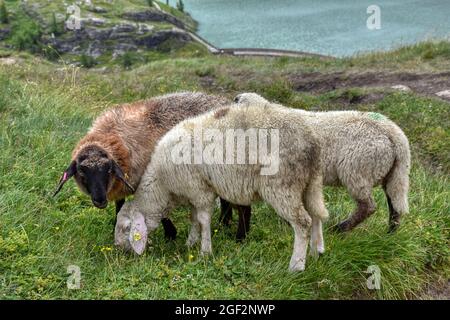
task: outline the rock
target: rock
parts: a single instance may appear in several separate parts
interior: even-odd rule
[[[97,58],[103,54],[106,49],[106,48],[100,41],[96,40],[96,41],[91,42],[86,52],[86,54],[94,58]]]
[[[140,35],[147,33],[153,30],[155,26],[141,23],[140,25],[139,23],[138,29],[136,33]]]
[[[0,58],[0,65],[13,65],[17,63],[17,60],[13,58]]]
[[[148,48],[154,48],[156,47],[165,41],[169,39],[174,39],[181,43],[185,43],[192,40],[190,36],[186,32],[182,32],[170,30],[163,30],[151,35],[144,36],[135,40],[135,43],[140,46],[144,46]]]
[[[403,85],[399,84],[401,85],[397,85],[391,86],[391,88],[397,90],[405,92],[409,92],[413,90],[407,86]]]
[[[10,34],[11,30],[9,29],[0,29],[0,41],[1,41],[7,38]]]
[[[137,29],[137,27],[133,24],[129,24],[123,23],[113,27],[111,30],[111,33],[109,37],[111,39],[117,39],[128,38],[130,37],[130,33],[135,33]]]
[[[450,99],[450,90],[445,90],[443,91],[437,92],[436,95],[442,98],[445,98]]]
[[[126,19],[132,20],[140,22],[152,21],[161,22],[167,22],[172,24],[181,29],[185,29],[185,26],[183,22],[177,18],[171,15],[164,12],[153,9],[148,10],[140,12],[128,12],[121,15]]]
[[[96,26],[101,26],[105,24],[106,22],[106,20],[101,18],[94,17],[87,19],[87,21],[88,23],[93,25]]]
[[[137,46],[132,44],[120,43],[115,46],[112,56],[113,59],[115,59],[123,55],[127,52],[132,51],[137,51]]]
[[[96,13],[107,13],[108,11],[108,10],[104,8],[99,6],[96,6],[94,7],[90,10]]]
[[[112,32],[112,29],[108,28],[106,29],[90,28],[86,28],[85,31],[88,37],[92,40],[108,40]]]

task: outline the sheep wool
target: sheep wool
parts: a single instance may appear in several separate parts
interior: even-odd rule
[[[380,184],[383,188],[387,197],[390,215],[389,222],[389,230],[393,231],[399,226],[401,215],[408,212],[408,199],[410,160],[410,151],[408,139],[400,128],[385,116],[374,112],[342,111],[320,112],[309,112],[304,110],[292,109],[298,114],[302,116],[318,137],[322,150],[323,179],[324,185],[346,187],[350,194],[357,204],[357,209],[348,219],[338,224],[337,229],[341,231],[349,231],[369,216],[375,212],[376,206],[372,196],[372,189]],[[239,105],[273,105],[264,98],[254,93],[245,93],[237,96],[235,100]]]
[[[136,228],[137,221],[145,220],[145,227],[138,232],[142,235],[149,235],[158,225],[160,220],[168,215],[177,204],[186,203],[192,206],[191,220],[192,224],[187,243],[190,247],[201,237],[201,253],[210,253],[212,249],[210,226],[211,216],[217,196],[236,204],[248,206],[255,201],[261,199],[273,206],[277,214],[289,222],[295,231],[294,248],[289,267],[291,271],[304,270],[308,240],[311,242],[311,254],[324,252],[322,221],[329,216],[323,201],[320,155],[321,150],[319,141],[304,119],[302,115],[280,106],[266,105],[262,113],[260,106],[243,107],[236,105],[230,105],[181,122],[166,134],[159,142],[132,201],[126,203],[118,215],[115,234],[116,245],[142,254],[141,244],[147,242],[146,237],[134,242],[129,230]],[[245,132],[250,129],[275,130],[279,131],[279,144],[277,157],[271,153],[271,158],[263,161],[239,163],[235,162],[189,163],[174,161],[174,154],[188,154],[192,152],[192,143],[180,145],[180,139],[191,137],[194,143],[197,128],[212,129],[224,135],[231,130],[241,129]],[[277,170],[268,174],[261,174],[266,165],[275,159],[279,160]],[[252,148],[249,141],[247,151]],[[241,150],[234,149],[236,153]]]
[[[227,104],[228,100],[222,97],[192,92],[170,94],[134,103],[121,105],[106,111],[96,119],[88,133],[78,144],[73,151],[71,160],[76,160],[80,154],[89,154],[89,150],[94,146],[99,147],[107,152],[111,158],[115,160],[121,168],[132,186],[136,188],[149,161],[153,150],[157,142],[166,132],[180,121]],[[106,195],[109,201],[121,199],[132,193],[121,181],[116,179]],[[86,191],[78,176],[74,176],[81,191]]]

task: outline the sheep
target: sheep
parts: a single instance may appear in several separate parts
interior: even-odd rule
[[[160,137],[176,124],[182,120],[225,105],[229,102],[227,98],[199,93],[185,92],[167,95],[133,103],[121,105],[106,111],[95,120],[87,135],[79,141],[72,153],[72,161],[63,174],[54,195],[58,193],[66,182],[73,176],[81,191],[91,196],[91,200],[95,206],[104,209],[109,201],[116,201],[116,214],[123,204],[126,197],[134,192],[149,161],[153,150]],[[163,220],[166,237],[173,239],[176,235],[176,230],[170,220]],[[222,201],[226,211],[229,206],[226,201]]]
[[[357,205],[356,211],[345,220],[335,226],[335,230],[342,232],[351,230],[376,211],[376,206],[371,194],[375,186],[382,185],[387,198],[389,213],[389,232],[395,231],[400,223],[401,215],[408,213],[408,199],[410,160],[410,151],[408,139],[400,128],[393,122],[381,114],[370,112],[344,111],[322,112],[311,112],[295,109],[298,114],[302,115],[318,136],[322,145],[323,182],[326,186],[345,186]],[[234,99],[235,103],[245,105],[254,104],[263,105],[272,105],[266,99],[255,93],[244,93],[239,95]],[[247,224],[250,219],[250,213],[246,211]],[[230,212],[228,217],[220,218],[225,221],[230,220]]]
[[[162,218],[166,218],[172,209],[181,204],[188,204],[192,206],[191,219],[192,225],[186,244],[192,247],[197,241],[201,232],[201,254],[208,254],[212,252],[210,229],[210,222],[216,196],[231,202],[243,206],[250,206],[252,202],[262,199],[272,205],[278,215],[288,221],[294,229],[294,248],[289,267],[291,271],[304,270],[308,240],[310,239],[312,256],[325,251],[322,230],[322,222],[329,216],[323,200],[319,141],[308,126],[301,115],[281,106],[266,106],[262,113],[260,107],[243,107],[231,105],[181,122],[171,130],[159,141],[135,194],[134,199],[123,206],[118,215],[115,231],[115,244],[126,251],[133,251],[138,254],[143,254],[150,233],[156,228]],[[252,140],[252,133],[258,131],[259,149],[259,159],[251,157],[250,149],[254,153],[256,140]],[[268,139],[264,140],[264,134],[270,132],[271,155],[265,156],[263,151]],[[204,149],[195,145],[200,141],[210,141]],[[225,153],[218,141],[226,141]],[[235,147],[236,136],[243,148]],[[248,149],[248,161],[242,161],[245,157]],[[225,134],[229,138],[221,140]],[[213,138],[209,135],[214,131]],[[244,158],[238,159],[244,153]]]

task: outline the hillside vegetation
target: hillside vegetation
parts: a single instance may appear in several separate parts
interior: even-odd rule
[[[195,31],[197,23],[186,13],[181,12],[155,0],[152,6],[144,0],[110,1],[88,1],[82,0],[71,2],[59,1],[31,0],[25,1],[11,0],[5,2],[9,18],[7,23],[0,24],[0,46],[3,50],[18,49],[41,55],[47,59],[61,63],[78,65],[86,67],[103,66],[118,64],[127,67],[160,59],[178,57],[203,56],[207,50],[198,43],[193,42],[187,31]],[[79,9],[79,14],[71,8],[74,3]]]
[[[188,47],[186,55],[170,54],[126,68],[111,62],[89,69],[51,60],[27,50],[3,49],[0,65],[0,299],[94,299],[213,299],[276,299],[429,298],[444,297],[450,274],[449,247],[450,104],[432,93],[447,86],[450,69],[450,42],[424,43],[384,53],[377,53],[344,59],[296,58],[257,58],[208,55],[205,51],[199,58]],[[330,219],[325,225],[326,253],[318,259],[309,259],[303,273],[288,273],[287,268],[294,236],[291,227],[277,217],[273,209],[263,203],[255,204],[250,235],[244,243],[235,243],[236,219],[230,229],[220,227],[217,211],[213,220],[213,256],[202,259],[197,248],[188,251],[185,245],[189,224],[187,209],[180,208],[171,216],[180,233],[176,241],[166,242],[161,229],[152,236],[152,245],[141,258],[118,252],[113,244],[114,210],[112,204],[105,210],[96,210],[71,180],[56,199],[50,196],[62,172],[69,162],[72,148],[85,133],[96,116],[113,105],[177,91],[203,91],[232,97],[238,92],[253,91],[292,107],[314,110],[358,109],[380,112],[398,123],[410,139],[413,157],[410,198],[410,214],[404,217],[400,229],[394,234],[387,234],[387,205],[382,190],[375,190],[378,211],[350,234],[335,234],[330,228],[353,210],[353,203],[345,190],[326,188],[325,193]],[[377,265],[381,271],[381,290],[367,289],[367,267]],[[66,285],[69,265],[79,266],[81,271],[81,289],[69,290]],[[401,84],[406,80],[413,90],[406,92],[390,89],[391,84]],[[16,1],[6,1],[11,8]],[[139,1],[126,1],[137,6]]]

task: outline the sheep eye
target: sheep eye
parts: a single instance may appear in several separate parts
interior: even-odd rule
[[[131,223],[127,223],[122,229],[124,233],[126,233],[130,231],[131,227]]]

